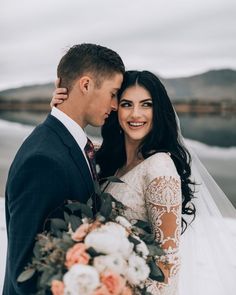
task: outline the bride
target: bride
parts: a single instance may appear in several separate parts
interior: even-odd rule
[[[230,226],[235,224],[236,211],[214,182],[193,152],[186,149],[180,131],[178,119],[165,89],[163,85],[155,75],[147,71],[128,71],[125,75],[123,84],[118,94],[118,112],[113,112],[107,120],[102,129],[103,144],[96,154],[96,160],[100,167],[100,178],[115,175],[121,179],[124,183],[110,183],[105,190],[110,193],[126,207],[124,214],[131,222],[137,219],[145,220],[151,223],[157,241],[161,244],[165,254],[156,262],[165,274],[165,281],[161,283],[149,280],[145,283],[150,294],[171,295],[213,295],[233,294],[236,266],[234,248],[235,242],[230,230]],[[61,89],[57,88],[52,103],[55,104],[59,103]],[[228,219],[232,217],[232,222],[227,224]]]

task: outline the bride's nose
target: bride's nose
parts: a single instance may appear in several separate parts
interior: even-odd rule
[[[137,118],[141,116],[141,111],[139,107],[138,106],[134,106],[131,111],[131,117],[133,118]]]

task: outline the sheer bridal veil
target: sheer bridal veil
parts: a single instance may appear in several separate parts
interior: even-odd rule
[[[181,133],[180,125],[178,116],[176,115],[177,121],[179,128],[179,139],[190,152],[192,159],[191,169],[192,171],[191,178],[196,184],[193,202],[196,208],[196,218],[187,228],[181,237],[181,257],[182,261],[180,275],[180,295],[231,295],[235,294],[236,279],[236,210],[222,190],[219,187],[201,162],[193,149],[189,141],[184,139]]]

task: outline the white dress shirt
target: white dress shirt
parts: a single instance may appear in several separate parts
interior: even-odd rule
[[[84,149],[87,143],[87,136],[86,134],[79,124],[77,123],[62,111],[55,107],[53,107],[51,111],[51,115],[57,118],[67,129],[73,137],[79,146],[83,153],[85,159],[89,168],[91,174],[91,169],[87,158],[85,153]]]

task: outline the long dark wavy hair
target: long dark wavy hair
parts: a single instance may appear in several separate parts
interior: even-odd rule
[[[153,120],[152,129],[146,136],[141,143],[138,151],[142,156],[145,159],[157,152],[166,152],[170,153],[171,157],[174,162],[181,179],[182,199],[182,214],[193,215],[193,220],[195,216],[195,208],[191,201],[193,197],[194,189],[193,191],[194,183],[190,180],[191,170],[190,165],[191,161],[191,157],[189,152],[182,144],[179,138],[175,111],[174,110],[165,88],[159,79],[152,73],[148,71],[127,71],[124,76],[123,83],[118,93],[118,102],[124,91],[131,86],[138,85],[146,89],[151,94],[153,105]],[[100,168],[100,177],[104,178],[112,175],[126,163],[126,157],[124,135],[119,124],[117,112],[112,112],[102,128],[102,134],[103,142],[100,149],[96,152],[96,161]],[[187,226],[187,222],[182,217],[182,231],[184,232]]]

